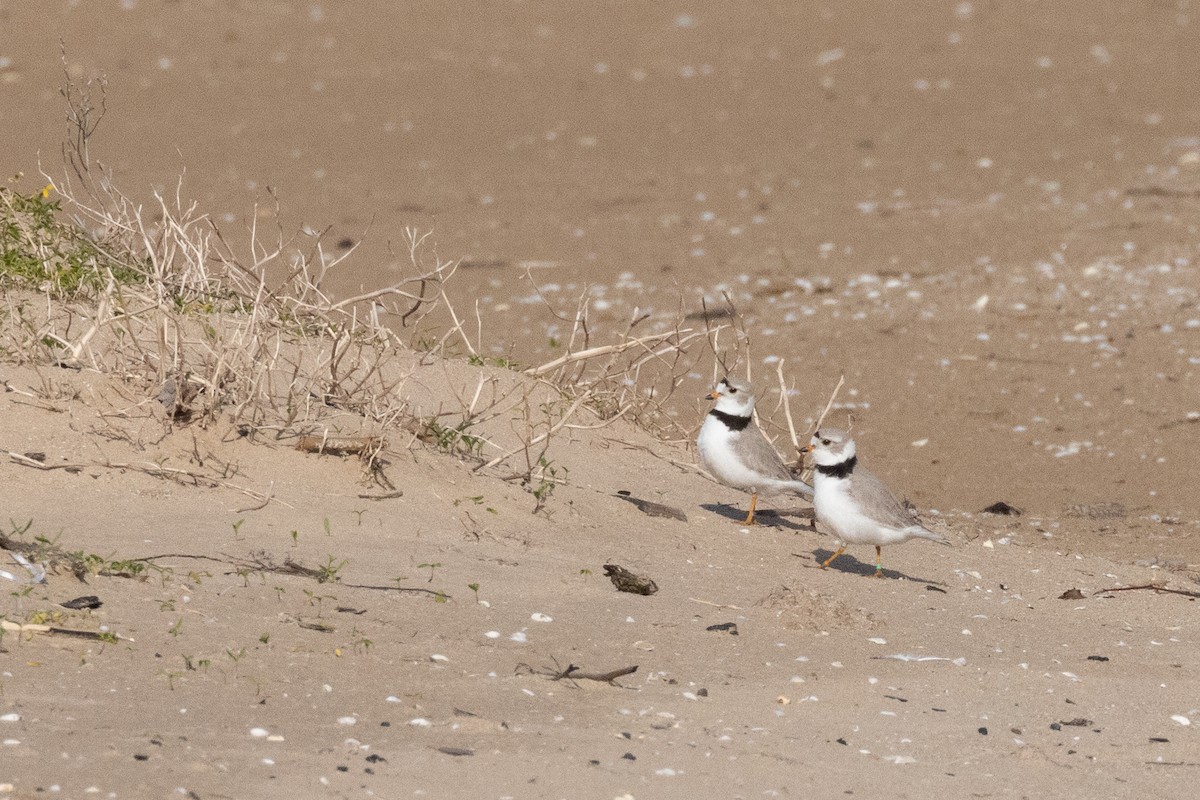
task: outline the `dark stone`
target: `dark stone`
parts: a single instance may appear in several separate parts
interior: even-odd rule
[[[983,509],[981,513],[997,515],[1016,516],[1022,513],[1021,509],[1003,501],[998,501]]]
[[[449,747],[438,747],[437,751],[444,754],[457,757],[471,756],[475,755],[475,751],[467,748]]]
[[[707,631],[723,632],[727,632],[731,635],[735,636],[739,635],[738,629],[736,623],[732,622],[711,625],[706,628]]]
[[[99,608],[103,605],[102,601],[95,595],[87,595],[78,597],[59,604],[63,607],[74,610],[91,609]]]
[[[623,567],[613,564],[606,564],[604,567],[605,575],[608,576],[618,591],[649,596],[657,592],[658,588],[655,582],[646,575],[637,575]]]

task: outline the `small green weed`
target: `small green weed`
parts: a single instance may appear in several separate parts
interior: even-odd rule
[[[6,188],[0,188],[0,285],[15,285],[47,290],[57,299],[68,299],[97,294],[105,289],[111,279],[117,285],[144,284],[150,271],[143,263],[120,263],[85,237],[83,230],[56,219],[61,207],[60,201],[48,199],[53,187],[49,186],[39,192],[28,195]]]

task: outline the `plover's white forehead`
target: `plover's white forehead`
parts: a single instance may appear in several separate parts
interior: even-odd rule
[[[823,446],[835,448],[851,439],[849,433],[841,429],[835,428],[826,428],[824,427],[813,433],[813,440],[814,444],[819,444]]]
[[[724,390],[732,394],[739,394],[744,393],[748,395],[751,394],[751,388],[749,384],[741,379],[734,376],[726,376],[719,382],[719,388]]]

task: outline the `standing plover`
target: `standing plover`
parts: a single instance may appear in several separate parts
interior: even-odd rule
[[[708,397],[718,402],[706,417],[697,439],[698,452],[703,463],[718,481],[728,486],[751,492],[749,513],[743,524],[753,524],[758,495],[788,492],[812,498],[813,488],[795,478],[775,449],[755,423],[752,414],[756,400],[748,384],[734,377],[725,377]]]
[[[821,565],[826,568],[845,551],[845,544],[872,544],[876,550],[875,577],[882,577],[881,546],[902,543],[913,538],[922,538],[944,544],[950,543],[943,535],[924,528],[912,513],[900,503],[879,478],[858,464],[855,442],[846,431],[826,428],[815,432],[809,445],[802,450],[811,452],[814,463],[814,504],[817,521],[828,527],[839,540],[841,547]]]

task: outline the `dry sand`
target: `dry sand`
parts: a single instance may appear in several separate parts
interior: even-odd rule
[[[641,309],[658,322],[732,296],[751,333],[755,382],[766,388],[777,358],[786,358],[800,424],[815,417],[840,374],[864,458],[956,543],[949,549],[918,542],[884,551],[889,580],[869,580],[869,551],[815,570],[832,543],[811,530],[802,503],[748,531],[736,524],[746,499],[691,472],[687,442],[663,443],[620,424],[558,440],[552,455],[568,476],[539,514],[528,490],[429,449],[394,446],[387,472],[404,496],[371,501],[357,462],[246,443],[228,425],[170,430],[106,376],[1,365],[0,449],[83,466],[76,472],[0,464],[6,519],[64,547],[118,560],[162,556],[142,578],[50,576],[46,586],[4,595],[4,616],[22,622],[82,594],[104,601],[96,611],[62,611],[62,626],[117,633],[115,644],[47,635],[0,638],[0,762],[0,796],[393,797],[845,796],[1188,797],[1194,793],[1200,700],[1193,596],[1105,589],[1154,583],[1195,592],[1200,554],[1200,385],[1200,105],[1194,101],[1199,9],[1185,2],[1134,8],[1115,3],[722,4],[641,7],[493,2],[471,11],[380,3],[141,3],[0,4],[0,170],[57,171],[62,130],[60,39],[72,76],[108,75],[108,112],[93,149],[127,191],[173,190],[178,176],[220,223],[235,231],[270,185],[280,195],[284,229],[332,226],[328,241],[366,239],[331,289],[344,292],[390,280],[403,226],[433,227],[440,255],[464,260],[453,299],[479,305],[488,344],[529,364],[551,356],[563,329],[533,289],[564,313],[588,285],[600,339]],[[245,568],[262,551],[313,567],[343,565],[332,582]],[[150,462],[220,477],[228,486],[188,486],[105,464]],[[602,571],[610,562],[650,575],[660,590],[650,598],[617,592]],[[548,677],[572,663],[593,673],[638,665],[613,684]],[[689,521],[644,515],[616,491],[680,508]],[[676,405],[680,428],[695,428],[704,406]],[[999,499],[1023,509],[1015,518],[977,513]],[[694,373],[679,396],[702,396],[712,375]]]

